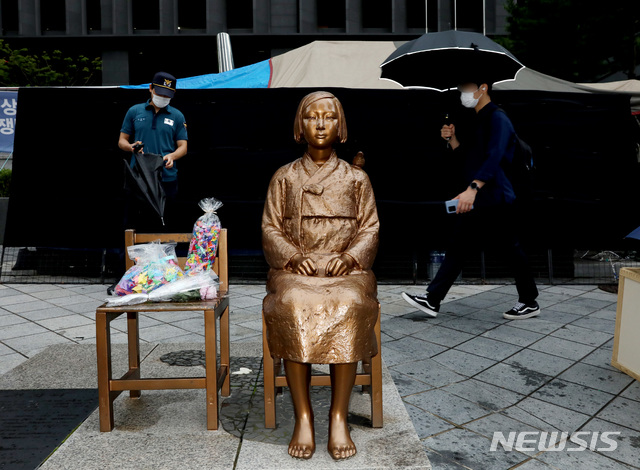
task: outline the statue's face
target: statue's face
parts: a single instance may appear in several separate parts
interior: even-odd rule
[[[338,113],[333,99],[321,99],[310,104],[305,110],[303,114],[304,132],[305,139],[310,146],[318,148],[324,148],[329,147],[338,139]]]

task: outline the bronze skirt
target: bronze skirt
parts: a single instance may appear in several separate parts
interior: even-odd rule
[[[354,271],[348,275],[337,277],[307,276],[293,273],[289,271],[272,269],[269,273],[266,296],[263,302],[263,308],[267,330],[267,338],[271,354],[275,357],[302,363],[325,364],[353,363],[373,356],[378,353],[374,329],[378,313],[377,288],[376,279],[372,271]]]

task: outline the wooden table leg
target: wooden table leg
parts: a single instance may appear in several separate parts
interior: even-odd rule
[[[111,354],[110,329],[110,320],[105,312],[96,312],[96,338],[99,406],[99,419],[101,432],[108,432],[112,431],[114,424],[113,404],[109,387],[109,382],[112,377]]]
[[[129,368],[130,371],[136,371],[129,377],[132,379],[140,379],[140,357],[139,334],[139,322],[138,320],[139,316],[138,312],[127,312],[127,319],[128,348]],[[141,396],[141,390],[130,390],[130,398],[137,398]]]
[[[227,373],[224,379],[221,391],[221,395],[225,397],[230,396],[230,377],[231,373],[230,366],[230,336],[229,313],[229,307],[227,306],[220,318],[220,360],[221,366],[226,366]]]
[[[370,363],[371,371],[371,386],[370,391],[371,397],[372,423],[372,427],[377,428],[383,427],[383,406],[382,375],[382,360],[381,337],[381,312],[379,306],[378,319],[374,327],[378,350],[377,355],[373,356]]]
[[[218,372],[217,359],[217,347],[216,318],[214,310],[204,310],[205,336],[205,349],[206,391],[207,429],[212,430],[218,430],[218,389],[217,376]]]
[[[263,313],[263,378],[264,396],[265,428],[272,429],[276,428],[275,395],[276,395],[275,380],[275,373],[274,360],[270,353],[266,335],[266,325]]]

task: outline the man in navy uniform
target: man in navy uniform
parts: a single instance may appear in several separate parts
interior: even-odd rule
[[[508,252],[519,298],[513,308],[503,314],[504,319],[515,320],[530,318],[540,314],[540,308],[536,300],[538,292],[530,267],[529,261],[520,243],[518,230],[529,230],[517,222],[514,206],[516,195],[505,169],[513,160],[516,141],[516,135],[511,121],[491,100],[489,95],[491,86],[481,79],[458,86],[462,105],[476,110],[476,132],[465,142],[458,141],[454,124],[442,126],[441,136],[448,141],[454,156],[461,156],[465,163],[466,189],[453,199],[458,201],[454,233],[442,264],[427,289],[426,295],[411,295],[405,292],[401,295],[408,303],[432,317],[436,317],[442,301],[460,273],[468,256],[483,245],[498,246]]]
[[[136,157],[133,145],[142,144],[145,152],[161,155],[165,163],[162,176],[162,185],[166,194],[167,221],[172,222],[172,210],[175,205],[178,191],[178,176],[177,161],[187,154],[187,127],[184,115],[177,109],[169,105],[176,92],[176,77],[164,72],[157,72],[149,87],[150,99],[143,103],[132,106],[128,111],[123,121],[118,144],[120,149],[132,153],[131,161],[132,165]]]

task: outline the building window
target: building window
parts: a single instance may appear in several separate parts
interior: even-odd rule
[[[390,0],[362,0],[362,24],[363,28],[380,29],[391,30],[392,22],[392,5]]]
[[[483,0],[456,0],[455,19],[456,29],[460,30],[478,32],[483,32],[484,26],[484,17]]]
[[[99,31],[102,29],[101,24],[101,0],[86,0],[86,11],[87,29],[89,32],[94,31]]]
[[[406,11],[407,27],[411,29],[420,29],[424,31],[426,28],[426,0],[406,0]]]
[[[178,28],[180,31],[189,30],[205,30],[206,28],[207,13],[206,8],[206,0],[178,0]]]
[[[319,29],[345,29],[346,21],[346,5],[345,0],[322,0],[317,2],[317,24]]]
[[[134,0],[136,1],[131,1],[133,26],[134,31],[140,31],[159,30],[160,17],[159,6],[159,0]]]
[[[17,34],[19,30],[19,21],[18,4],[18,0],[2,0],[1,5],[2,31],[2,35],[13,34]]]
[[[43,34],[55,32],[62,32],[66,31],[66,11],[65,0],[48,0],[40,2],[40,10],[41,30]]]
[[[228,0],[226,4],[227,8],[227,29],[253,29],[253,0]]]

